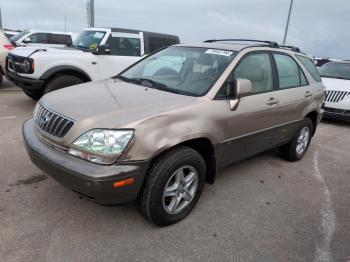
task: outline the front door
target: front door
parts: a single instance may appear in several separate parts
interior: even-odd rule
[[[241,78],[250,80],[252,84],[252,92],[250,95],[240,98],[239,104],[235,110],[229,110],[227,121],[227,132],[226,139],[223,143],[225,153],[223,159],[222,165],[226,165],[248,157],[272,147],[274,143],[274,134],[276,127],[281,124],[281,120],[277,115],[279,100],[275,97],[276,93],[276,86],[270,54],[266,51],[249,53],[242,58],[238,65],[231,74],[231,79]]]
[[[99,63],[98,61],[99,69],[100,79],[111,77],[116,75],[129,66],[137,61],[142,58],[143,52],[143,37],[139,34],[112,32],[109,38],[106,43],[106,47],[110,49],[110,54],[105,54],[99,55]]]

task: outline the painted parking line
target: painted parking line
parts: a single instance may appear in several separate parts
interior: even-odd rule
[[[15,119],[18,117],[14,116],[3,116],[5,117],[0,117],[0,119]]]
[[[320,241],[316,242],[316,249],[314,257],[314,262],[324,262],[333,261],[332,253],[330,245],[335,230],[336,218],[335,213],[332,207],[332,201],[330,193],[327,185],[323,177],[319,167],[318,155],[318,151],[314,151],[314,156],[313,162],[314,168],[314,176],[318,181],[321,185],[322,189],[323,204],[320,212],[321,218],[321,222],[320,229],[321,237]]]

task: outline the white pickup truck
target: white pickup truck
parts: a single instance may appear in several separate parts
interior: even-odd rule
[[[179,43],[179,37],[172,35],[117,28],[89,28],[82,31],[71,46],[59,48],[33,48],[27,47],[14,49],[7,57],[6,65],[7,77],[24,91],[32,99],[37,100],[44,94],[65,87],[85,82],[107,78],[116,75],[123,70],[148,54],[167,46]]]

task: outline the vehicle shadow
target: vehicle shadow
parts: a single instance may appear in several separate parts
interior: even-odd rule
[[[321,122],[322,123],[326,124],[330,124],[335,125],[341,127],[349,127],[350,129],[350,122],[338,120],[326,118],[323,118]]]

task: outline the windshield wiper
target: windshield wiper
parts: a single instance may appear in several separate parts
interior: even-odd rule
[[[162,83],[151,79],[145,78],[128,78],[124,76],[118,75],[120,76],[116,76],[116,78],[123,80],[123,81],[133,83],[150,88],[152,88],[160,90],[169,92],[174,93],[190,96],[198,96],[198,95],[193,93],[177,89],[171,88],[166,85]],[[144,83],[146,82],[150,84],[151,85],[145,85]]]

